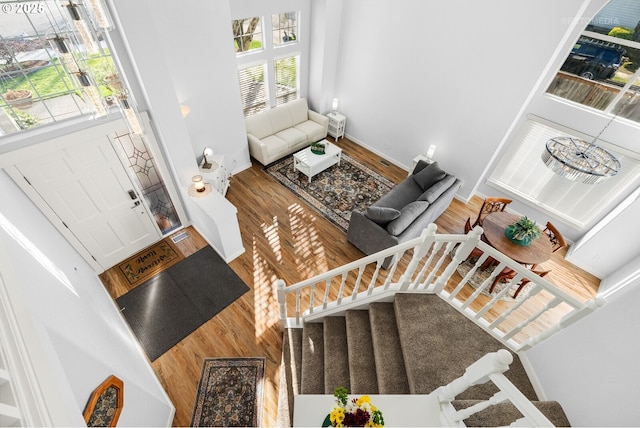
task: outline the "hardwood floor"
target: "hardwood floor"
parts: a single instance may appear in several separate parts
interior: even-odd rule
[[[278,310],[275,283],[280,278],[291,284],[360,258],[364,255],[347,241],[344,233],[268,176],[255,160],[253,167],[233,176],[227,198],[238,208],[238,217],[245,253],[230,263],[231,268],[251,287],[250,291],[152,363],[153,368],[176,408],[173,426],[189,426],[204,357],[219,357],[264,356],[267,360],[262,426],[276,426],[282,338],[279,327]],[[584,300],[593,299],[599,284],[598,279],[564,261],[564,252],[559,252],[543,264],[543,268],[552,270],[547,279]],[[380,158],[346,139],[341,139],[338,143],[348,154],[395,182],[399,182],[408,176],[406,171]],[[455,199],[449,208],[436,222],[441,233],[462,233],[465,218],[475,216],[483,200],[475,196],[468,205]],[[129,290],[128,283],[113,268],[100,276],[114,300]],[[190,237],[176,244],[186,257],[207,244],[193,228],[188,228]]]

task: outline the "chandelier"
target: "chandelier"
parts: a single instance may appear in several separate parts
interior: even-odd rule
[[[609,152],[595,144],[597,137],[591,143],[572,137],[555,137],[548,140],[541,157],[547,167],[557,174],[567,179],[588,184],[597,184],[615,175],[620,171],[621,165],[617,158]]]

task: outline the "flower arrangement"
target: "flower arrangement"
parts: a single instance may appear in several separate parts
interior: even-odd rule
[[[317,154],[325,154],[326,147],[325,144],[319,141],[320,142],[312,142],[310,146],[312,153]]]
[[[327,418],[330,426],[339,427],[384,427],[384,422],[382,412],[371,403],[369,396],[365,395],[349,400],[347,396],[347,390],[343,387],[337,387],[334,393],[338,404],[333,408]]]

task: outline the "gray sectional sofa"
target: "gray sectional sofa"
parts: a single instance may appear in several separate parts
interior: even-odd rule
[[[436,220],[447,208],[461,185],[461,181],[454,176],[445,172],[439,167],[437,162],[430,163],[419,161],[411,175],[395,186],[392,190],[370,206],[364,213],[356,210],[352,211],[346,239],[366,254],[369,255],[419,236],[425,227]],[[383,267],[388,268],[393,261],[391,257],[385,260]]]

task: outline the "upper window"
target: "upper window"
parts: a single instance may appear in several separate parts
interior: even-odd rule
[[[274,61],[275,75],[276,105],[280,105],[298,98],[298,56],[294,56],[290,57],[282,58]]]
[[[292,43],[297,41],[298,30],[297,25],[298,25],[297,14],[296,12],[289,12],[285,13],[272,15],[272,23],[273,43],[275,47],[283,44]]]
[[[232,25],[234,40],[234,44],[237,54],[240,54],[252,51],[261,50],[263,46],[263,35],[260,17],[252,17],[250,18],[245,18],[232,21]]]
[[[114,102],[115,91],[107,82],[109,76],[115,75],[115,68],[108,48],[93,25],[93,16],[81,6],[69,3],[61,6],[59,2],[42,0],[38,2],[20,2],[0,0],[2,8],[2,25],[0,32],[0,136],[78,116],[88,113],[106,114],[105,99]]]
[[[548,89],[547,93],[619,116],[640,122],[640,99],[637,94],[640,89],[640,2],[629,0],[612,0],[596,15],[579,37]]]

